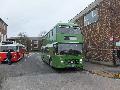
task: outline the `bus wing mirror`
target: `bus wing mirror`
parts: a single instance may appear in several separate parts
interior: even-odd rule
[[[49,52],[49,48],[45,48],[45,51],[48,52]]]
[[[56,48],[58,46],[55,44],[53,44],[53,47]]]

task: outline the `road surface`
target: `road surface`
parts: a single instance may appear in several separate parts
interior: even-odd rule
[[[11,65],[3,64],[0,65],[0,90],[119,90],[120,88],[120,80],[118,79],[113,79],[100,76],[95,75],[90,73],[86,71],[82,71],[74,69],[73,69],[55,70],[45,63],[41,61],[40,53],[31,53],[31,54],[20,61]]]

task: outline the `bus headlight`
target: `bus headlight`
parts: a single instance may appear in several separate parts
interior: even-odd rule
[[[80,63],[81,62],[84,60],[80,59]]]
[[[61,61],[61,63],[64,63],[64,61]]]

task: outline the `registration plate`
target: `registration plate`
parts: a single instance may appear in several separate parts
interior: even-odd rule
[[[72,63],[71,67],[75,67],[74,63],[73,65]]]
[[[114,74],[114,78],[120,78],[120,73],[116,74]]]

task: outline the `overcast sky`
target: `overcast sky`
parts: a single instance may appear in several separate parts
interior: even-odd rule
[[[38,36],[39,33],[43,31],[49,31],[56,23],[61,22],[67,22],[75,16],[82,10],[95,0],[0,0],[0,18],[2,18],[8,25],[8,37],[15,36],[20,32],[27,32],[25,33],[29,36]]]

